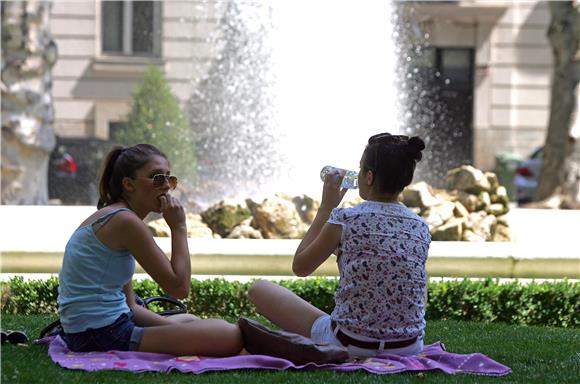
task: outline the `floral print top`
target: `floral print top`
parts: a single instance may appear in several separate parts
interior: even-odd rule
[[[406,340],[422,334],[425,327],[425,297],[427,286],[426,261],[431,239],[429,229],[425,221],[402,204],[366,201],[352,208],[335,208],[331,213],[328,223],[342,226],[341,242],[338,248],[338,266],[340,274],[340,282],[335,297],[335,308],[331,316],[341,328],[359,335],[380,340]]]

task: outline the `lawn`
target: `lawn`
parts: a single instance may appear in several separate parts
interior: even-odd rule
[[[413,374],[400,374],[380,376],[364,373],[302,372],[280,372],[245,370],[194,375],[174,372],[168,374],[152,373],[139,374],[111,371],[92,372],[72,371],[61,368],[51,361],[47,354],[47,347],[31,345],[27,347],[4,344],[1,350],[1,383],[123,383],[156,384],[168,382],[175,383],[302,383],[376,383],[380,382],[405,383],[419,382],[440,383],[480,383],[491,382],[514,383],[580,383],[580,329],[572,329],[451,321],[433,321],[428,323],[427,344],[441,339],[449,352],[463,353],[480,352],[511,368],[514,372],[502,378],[465,375],[450,376],[437,372],[428,372],[423,375]],[[2,315],[2,329],[22,329],[30,336],[34,336],[53,318],[41,315],[28,316],[12,315]]]

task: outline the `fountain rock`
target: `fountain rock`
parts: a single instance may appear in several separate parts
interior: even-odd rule
[[[483,172],[471,166],[463,166],[447,172],[448,189],[433,189],[428,184],[421,182],[408,186],[401,195],[401,201],[412,210],[424,218],[429,226],[433,240],[440,241],[511,241],[511,232],[508,224],[503,217],[509,210],[509,200],[505,187],[500,186],[496,175],[491,172]],[[428,202],[437,202],[433,206]]]
[[[442,225],[449,220],[454,217],[455,206],[454,202],[442,201],[441,204],[436,205],[426,209],[422,216],[425,220],[429,226],[430,230]]]
[[[465,217],[461,218],[456,217],[452,217],[452,218],[432,231],[432,240],[437,241],[461,241],[462,239],[463,228],[467,220]]]
[[[507,242],[511,241],[512,237],[512,234],[510,228],[505,223],[501,223],[498,219],[498,221],[491,239],[491,241],[498,242]]]
[[[223,237],[228,237],[235,227],[239,226],[245,220],[251,217],[251,212],[246,206],[236,202],[227,200],[223,200],[212,206],[200,214],[204,222],[216,233]]]
[[[202,220],[201,215],[190,213],[186,213],[186,219],[187,233],[189,238],[219,238],[220,236],[214,233]],[[162,237],[169,237],[171,232],[171,231],[164,218],[159,218],[161,219],[154,220],[147,223],[148,228],[152,231],[153,236]]]
[[[452,169],[447,172],[447,185],[449,190],[458,190],[473,193],[478,193],[484,191],[488,192],[493,189],[488,176],[478,169],[468,165],[465,165],[460,167]]]
[[[404,190],[402,194],[403,200],[407,202],[410,206],[417,207],[424,209],[441,203],[443,201],[435,197],[433,190],[430,185],[423,181],[411,185]]]
[[[469,214],[469,212],[465,206],[460,202],[459,201],[455,201],[455,207],[453,213],[454,213],[454,217],[463,218],[467,218]]]
[[[253,222],[253,218],[249,218],[244,220],[241,224],[233,228],[233,229],[227,238],[230,239],[263,239],[262,234],[259,229],[255,228],[255,223]]]
[[[491,172],[484,173],[472,167],[465,167],[449,170],[450,178],[458,182],[453,184],[464,189],[436,189],[424,182],[418,182],[407,187],[400,196],[400,201],[417,214],[423,217],[428,224],[433,240],[438,241],[511,241],[512,235],[504,215],[509,211],[509,201],[505,188],[497,183],[497,177]],[[319,201],[307,195],[293,196],[281,193],[270,196],[248,198],[244,201],[223,200],[203,211],[200,215],[188,214],[188,229],[189,237],[220,237],[234,239],[298,239],[303,237],[313,220],[320,205]],[[163,219],[150,223],[155,236],[169,236],[170,232]],[[356,206],[365,200],[359,197],[340,203],[341,208]],[[478,177],[487,181],[478,183]]]
[[[462,191],[457,191],[456,195],[459,202],[466,208],[468,212],[472,212],[477,210],[480,205],[480,203],[477,195],[475,195]]]
[[[303,222],[293,202],[279,196],[265,198],[262,202],[257,202],[252,199],[247,199],[246,202],[250,209],[256,223],[265,238],[270,239],[295,239],[303,237],[307,229],[308,225]]]
[[[295,205],[298,212],[303,222],[310,224],[312,223],[320,206],[320,202],[304,194],[299,196],[294,197],[292,200]]]

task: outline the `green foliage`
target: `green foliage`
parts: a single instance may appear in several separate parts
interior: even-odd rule
[[[17,276],[10,279],[8,282],[4,282],[0,285],[2,294],[1,307],[1,313],[30,315],[33,314],[50,314],[57,313],[58,282],[58,278],[52,277],[46,280],[35,280],[25,281],[21,276]]]
[[[187,119],[181,111],[178,99],[174,96],[162,71],[154,66],[150,66],[146,72],[143,81],[138,87],[134,95],[132,109],[128,117],[128,122],[126,128],[116,131],[112,140],[125,145],[133,145],[139,143],[147,143],[155,145],[169,157],[173,173],[189,185],[195,178],[196,161],[193,136],[193,132]]]
[[[497,322],[522,325],[538,325],[576,328],[580,327],[580,283],[566,281],[523,284],[516,281],[504,284],[490,279],[481,281],[465,279],[454,281],[430,282],[427,320],[457,320],[489,322]],[[222,318],[235,319],[241,315],[253,317],[257,316],[255,309],[246,296],[251,283],[229,282],[223,279],[211,279],[209,280],[192,280],[190,296],[184,301],[191,312],[203,318]],[[2,306],[1,310],[3,314],[57,314],[57,279],[24,281],[21,277],[14,277],[2,285]],[[329,314],[334,306],[334,293],[338,285],[338,280],[334,278],[311,278],[313,279],[285,280],[277,282]],[[152,280],[133,281],[135,293],[143,298],[151,296],[164,296],[161,288]],[[157,304],[149,309],[155,310],[166,309],[171,307]]]
[[[251,283],[242,283],[237,281],[229,282],[223,279],[212,279],[203,281],[195,280],[192,281],[191,292],[186,302],[192,312],[198,314],[202,317],[231,317],[236,318],[243,315],[245,316],[257,314],[255,309],[247,297],[247,292]]]

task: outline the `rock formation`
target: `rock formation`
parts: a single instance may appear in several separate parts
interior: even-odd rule
[[[471,166],[463,166],[449,171],[447,177],[448,188],[444,190],[433,189],[428,183],[420,182],[408,186],[401,195],[400,200],[413,211],[423,217],[429,226],[434,241],[511,241],[511,236],[508,224],[504,216],[509,211],[509,201],[506,189],[498,183],[497,177],[494,173],[481,171]],[[312,221],[320,204],[317,200],[305,195],[291,197],[281,193],[264,199],[247,198],[245,203],[230,201],[222,201],[208,208],[199,215],[188,216],[188,227],[193,226],[189,221],[195,220],[197,226],[206,225],[207,230],[213,230],[213,237],[264,239],[295,239],[302,238]],[[351,207],[364,201],[359,198],[342,202],[341,207]],[[168,228],[165,232],[156,230],[157,236],[169,236]],[[203,236],[191,235],[191,237],[212,237],[204,230]],[[153,221],[152,225],[163,227],[164,223],[157,224]]]

